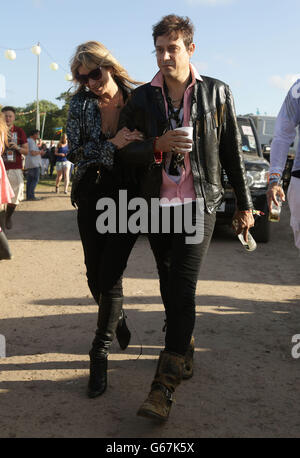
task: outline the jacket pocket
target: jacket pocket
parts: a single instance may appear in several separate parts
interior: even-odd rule
[[[222,104],[219,109],[215,108],[211,110],[206,112],[199,117],[196,122],[196,136],[199,137],[202,135],[205,135],[209,133],[216,132],[214,133],[220,132],[222,124],[224,123],[225,115],[225,104]],[[219,138],[219,133],[218,136]]]

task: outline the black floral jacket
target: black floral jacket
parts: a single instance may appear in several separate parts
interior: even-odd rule
[[[68,138],[69,148],[68,158],[75,166],[75,172],[72,185],[71,200],[74,206],[78,198],[77,194],[78,184],[88,168],[92,166],[98,167],[103,166],[109,170],[113,167],[116,148],[111,142],[101,138],[101,115],[98,107],[97,98],[93,93],[82,90],[74,95],[71,100],[68,116],[66,133]]]

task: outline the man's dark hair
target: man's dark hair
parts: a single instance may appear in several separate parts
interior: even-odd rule
[[[172,14],[163,17],[158,23],[153,26],[153,31],[152,35],[154,40],[154,46],[156,43],[156,41],[159,36],[166,35],[171,36],[177,39],[179,34],[181,34],[186,48],[193,42],[194,27],[191,21],[188,17],[182,17]]]
[[[40,130],[35,129],[33,130],[31,130],[29,135],[30,137],[40,132],[38,131]]]
[[[11,106],[6,106],[2,108],[1,111],[2,112],[12,111],[15,115],[16,113],[15,108]]]

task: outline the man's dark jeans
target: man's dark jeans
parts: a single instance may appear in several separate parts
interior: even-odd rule
[[[26,190],[26,196],[27,200],[34,199],[35,197],[35,189],[37,184],[38,184],[40,173],[40,169],[41,168],[37,167],[36,168],[32,168],[27,170],[26,175],[27,179]]]
[[[165,308],[167,323],[165,345],[165,350],[183,355],[186,353],[193,331],[195,323],[195,294],[199,271],[208,249],[213,232],[216,218],[216,213],[210,215],[205,213],[196,221],[196,207],[193,202],[193,225],[197,225],[198,229],[202,225],[203,240],[199,243],[193,244],[186,243],[186,234],[182,233],[169,233],[149,234],[148,236],[153,253],[155,257],[160,280],[160,289],[162,298]],[[171,215],[174,224],[174,211]],[[200,218],[204,218],[204,222],[201,223]]]

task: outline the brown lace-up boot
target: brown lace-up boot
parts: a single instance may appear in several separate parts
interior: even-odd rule
[[[182,377],[184,365],[184,356],[166,351],[161,351],[154,380],[151,385],[151,390],[147,398],[138,411],[136,415],[156,419],[161,421],[165,421],[168,419],[174,397],[173,394],[177,386],[180,384]]]
[[[185,381],[186,380],[190,378],[193,376],[193,358],[195,346],[194,336],[192,336],[191,339],[188,349],[185,355],[185,361],[183,373],[182,377]]]

